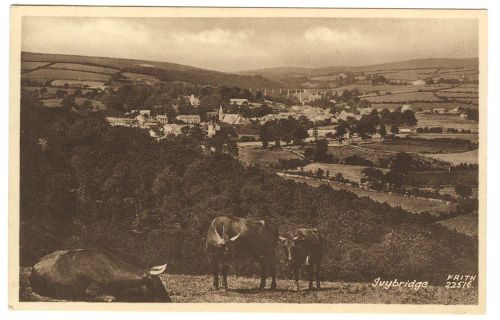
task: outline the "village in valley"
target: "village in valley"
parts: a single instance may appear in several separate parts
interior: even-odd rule
[[[411,61],[385,66],[371,66],[343,72],[320,70],[313,76],[290,72],[272,74],[265,80],[255,71],[241,74],[234,86],[226,82],[205,84],[197,78],[193,81],[166,81],[169,69],[150,63],[137,63],[99,58],[86,58],[82,61],[79,57],[23,53],[22,91],[34,93],[46,108],[66,108],[82,114],[91,113],[99,114],[111,126],[145,130],[152,139],[159,141],[181,135],[198,137],[202,142],[200,146],[205,154],[228,153],[246,165],[257,165],[269,168],[284,178],[316,185],[327,183],[336,189],[343,189],[417,213],[426,213],[436,217],[436,221],[454,230],[475,235],[477,207],[469,200],[477,196],[478,166],[478,83],[477,60],[432,59]],[[290,86],[301,80],[300,88]]]

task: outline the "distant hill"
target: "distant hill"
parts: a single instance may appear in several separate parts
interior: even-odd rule
[[[362,66],[333,66],[314,68],[290,67],[267,68],[254,70],[249,70],[237,72],[238,74],[249,75],[272,75],[315,76],[319,76],[337,72],[357,72],[397,70],[410,69],[437,68],[451,68],[476,67],[478,66],[478,59],[476,58],[457,59],[447,58],[430,58],[426,59],[417,59],[386,63]]]
[[[231,86],[236,86],[244,88],[271,87],[278,87],[280,84],[258,75],[240,75],[198,68],[190,66],[165,62],[129,59],[102,57],[22,52],[21,57],[23,78],[46,80],[54,79],[59,80],[85,80],[106,81],[111,73],[132,73],[131,80],[144,79],[168,82],[180,81],[200,85]],[[98,68],[106,68],[109,72],[98,69],[89,71],[88,65]],[[93,78],[92,74],[99,75]]]
[[[433,69],[478,69],[478,58],[457,59],[447,58],[429,58],[427,59],[417,59],[395,62],[362,66],[334,66],[314,68],[288,67],[268,68],[262,69],[241,71],[236,73],[243,75],[260,75],[274,81],[282,83],[285,86],[292,86],[303,87],[304,83],[309,81],[313,77],[327,76],[343,72],[361,73],[388,72],[392,72],[400,70]]]

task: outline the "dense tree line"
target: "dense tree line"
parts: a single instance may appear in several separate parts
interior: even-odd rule
[[[378,203],[345,191],[337,191],[328,186],[316,188],[282,179],[271,172],[259,167],[245,167],[232,157],[224,153],[204,154],[195,133],[158,141],[149,138],[145,130],[107,126],[99,112],[83,116],[70,110],[41,108],[36,98],[27,95],[22,98],[21,121],[21,197],[20,210],[21,226],[20,253],[22,265],[30,265],[43,255],[58,249],[92,247],[105,249],[142,267],[169,262],[170,272],[200,274],[210,272],[205,256],[204,239],[209,223],[215,216],[230,215],[266,218],[276,223],[284,235],[294,226],[317,226],[328,240],[324,277],[330,280],[371,281],[375,278],[419,279],[442,283],[448,274],[477,274],[477,241],[429,222],[426,215],[413,215],[401,209]],[[243,263],[235,266],[240,274],[254,272],[258,269]],[[280,264],[279,276],[289,275],[285,266]]]

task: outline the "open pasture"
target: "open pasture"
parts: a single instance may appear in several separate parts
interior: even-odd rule
[[[244,148],[239,148],[239,160],[244,163],[249,165],[251,164],[256,165],[254,164],[269,165],[279,163],[279,159],[301,159],[300,156],[292,152],[285,150],[278,149],[278,150],[265,149],[261,147],[248,147]]]
[[[422,92],[416,91],[418,92],[409,92],[403,93],[387,94],[376,96],[366,97],[365,99],[373,103],[381,103],[385,102],[392,103],[401,103],[417,101],[421,101],[438,102],[443,100],[438,97],[432,92],[426,91],[420,91]]]
[[[416,69],[412,70],[404,70],[393,72],[381,73],[386,79],[391,80],[408,80],[408,81],[427,78],[435,74],[436,70],[437,69]]]
[[[78,97],[79,98],[75,98],[75,103],[79,105],[82,105],[84,101],[88,101],[87,100],[92,104],[92,110],[96,111],[100,110],[104,110],[108,109],[106,107],[101,101],[93,99],[82,98]]]
[[[426,114],[416,114],[417,124],[418,127],[433,127],[452,128],[470,130],[473,132],[478,132],[479,127],[477,122],[473,120],[461,119],[460,117],[453,115],[448,115]]]
[[[435,95],[441,98],[445,97],[446,98],[471,98],[478,99],[478,93],[464,92],[454,92],[442,91],[438,91]]]
[[[478,164],[479,158],[478,149],[470,150],[470,151],[454,153],[442,153],[430,154],[426,154],[426,157],[430,157],[430,158],[448,162],[452,163],[457,165],[462,163],[473,164]]]
[[[362,171],[368,167],[364,166],[345,165],[339,164],[315,163],[310,163],[305,166],[304,169],[305,172],[315,172],[319,169],[321,169],[325,172],[328,171],[330,177],[334,177],[336,174],[341,173],[343,177],[349,180],[358,182],[359,183],[363,177]]]
[[[112,74],[118,72],[119,70],[117,69],[105,67],[89,65],[84,64],[68,63],[55,63],[49,68],[60,69],[72,70],[85,71],[95,73]]]
[[[21,63],[21,67],[22,73],[38,68],[48,65],[51,62],[38,62],[22,61]]]
[[[471,145],[463,143],[458,143],[454,141],[416,140],[408,139],[404,139],[400,140],[392,140],[363,144],[363,148],[393,152],[403,152],[426,153],[452,153],[468,151],[471,149]]]
[[[60,69],[56,69],[45,68],[41,69],[38,69],[28,73],[22,75],[22,78],[31,79],[54,79],[77,80],[95,80],[106,81],[109,79],[109,75],[84,71],[66,70]]]
[[[90,87],[101,88],[104,86],[104,82],[100,81],[82,80],[68,80],[57,79],[50,82],[54,86],[59,86],[61,87],[67,84],[70,86],[86,87]]]
[[[54,94],[59,90],[65,91],[68,94],[72,94],[78,89],[76,88],[70,88],[50,87],[44,87],[47,91],[48,94]],[[37,90],[39,91],[42,87],[22,87],[22,90],[32,91]],[[90,89],[81,89],[82,93],[85,94],[90,91],[93,91]]]
[[[46,100],[41,100],[41,101],[45,107],[60,107],[62,102],[62,99],[44,99]]]
[[[290,179],[298,182],[302,182],[314,187],[317,187],[323,184],[327,184],[337,190],[347,190],[361,197],[365,196],[377,202],[386,203],[393,207],[400,207],[405,210],[416,214],[424,212],[428,212],[433,215],[438,216],[443,213],[446,213],[452,210],[454,206],[443,201],[432,199],[414,198],[392,193],[384,192],[361,188],[355,188],[350,185],[335,182],[292,175],[282,175],[281,176],[286,179]]]
[[[153,76],[144,74],[129,72],[123,72],[122,75],[134,81],[141,81],[154,83],[159,82],[159,81],[160,80]]]
[[[456,133],[458,134],[448,133],[412,133],[412,134],[408,136],[412,138],[427,139],[431,140],[433,139],[437,139],[444,138],[453,139],[468,140],[474,143],[478,143],[479,139],[479,135],[476,133],[466,134]]]

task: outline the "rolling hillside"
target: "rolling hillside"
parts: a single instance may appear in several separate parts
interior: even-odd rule
[[[185,65],[163,62],[103,57],[98,57],[22,52],[21,59],[21,67],[22,79],[27,79],[41,81],[61,80],[82,81],[95,81],[103,83],[109,82],[113,75],[120,74],[119,81],[143,81],[148,83],[163,82],[185,82],[200,85],[229,86],[238,86],[243,88],[260,87],[276,87],[280,85],[261,76],[239,75],[197,68]]]
[[[315,81],[332,82],[336,80],[334,76],[340,73],[349,72],[358,75],[382,74],[389,79],[414,80],[428,77],[435,78],[443,76],[452,78],[457,77],[457,74],[477,75],[478,71],[478,59],[474,58],[462,59],[436,58],[429,58],[427,59],[418,59],[387,63],[362,66],[334,66],[315,68],[284,67],[242,71],[237,74],[246,75],[260,75],[267,78],[281,83],[285,86],[298,87],[308,87],[309,81]]]

